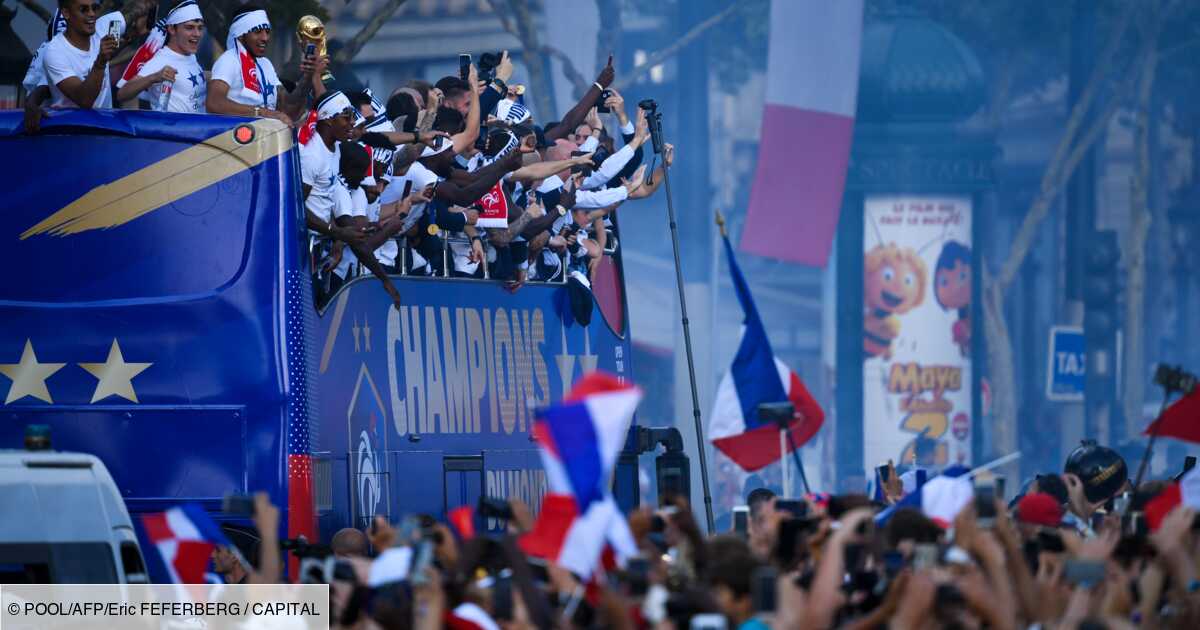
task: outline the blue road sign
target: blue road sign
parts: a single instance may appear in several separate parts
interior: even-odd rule
[[[1078,327],[1055,326],[1051,328],[1049,340],[1049,368],[1047,374],[1047,398],[1054,401],[1067,402],[1083,401],[1086,376],[1086,345],[1083,329]]]

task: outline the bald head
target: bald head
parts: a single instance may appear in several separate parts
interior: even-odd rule
[[[368,542],[364,533],[359,530],[352,528],[344,528],[337,532],[334,536],[331,542],[331,548],[334,554],[339,557],[367,557],[367,552]]]

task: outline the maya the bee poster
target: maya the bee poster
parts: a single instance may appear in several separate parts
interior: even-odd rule
[[[868,196],[865,201],[864,236],[864,289],[863,372],[864,394],[864,463],[870,467],[890,460],[929,467],[971,463],[972,398],[971,355],[972,281],[971,201],[969,197],[941,196]]]

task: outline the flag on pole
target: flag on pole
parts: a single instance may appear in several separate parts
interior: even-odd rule
[[[1145,435],[1157,434],[1161,437],[1168,437],[1194,443],[1200,443],[1200,391],[1196,391],[1183,397],[1170,405],[1159,418],[1154,421],[1145,431]]]
[[[743,251],[818,267],[826,265],[837,225],[852,140],[859,71],[863,13],[863,0],[775,0],[771,5],[766,94],[757,167],[740,247]]]
[[[718,389],[710,422],[709,437],[714,446],[745,470],[757,470],[778,460],[783,454],[808,442],[819,431],[825,415],[799,377],[773,355],[765,330],[743,275],[737,263],[729,240],[726,236],[723,240],[735,291],[744,313],[744,329],[739,347],[729,371],[723,379]],[[796,412],[788,427],[792,435],[791,443],[781,448],[779,426],[772,422],[763,422],[758,418],[757,409],[761,403],[791,402]]]
[[[553,561],[583,577],[590,576],[606,547],[612,550],[619,563],[637,553],[636,544],[625,520],[608,490],[615,465],[642,393],[641,389],[601,372],[594,372],[581,379],[561,403],[540,411],[532,432],[538,443],[547,477],[548,490],[533,530],[522,537],[519,544],[526,553]]]
[[[212,552],[217,545],[233,547],[220,528],[199,505],[190,503],[169,509],[165,512],[144,514],[141,518],[146,535],[157,551],[173,583],[196,584],[205,583],[204,575]]]
[[[974,486],[968,469],[960,466],[953,466],[944,470],[942,474],[932,478],[904,497],[900,501],[879,513],[875,518],[877,526],[885,524],[898,509],[907,508],[918,509],[942,528],[949,528],[960,511],[974,500]]]

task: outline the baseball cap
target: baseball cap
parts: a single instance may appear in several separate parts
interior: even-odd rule
[[[1017,504],[1016,511],[1017,520],[1023,523],[1053,527],[1058,527],[1061,523],[1064,511],[1055,498],[1048,494],[1040,492],[1026,494]]]

